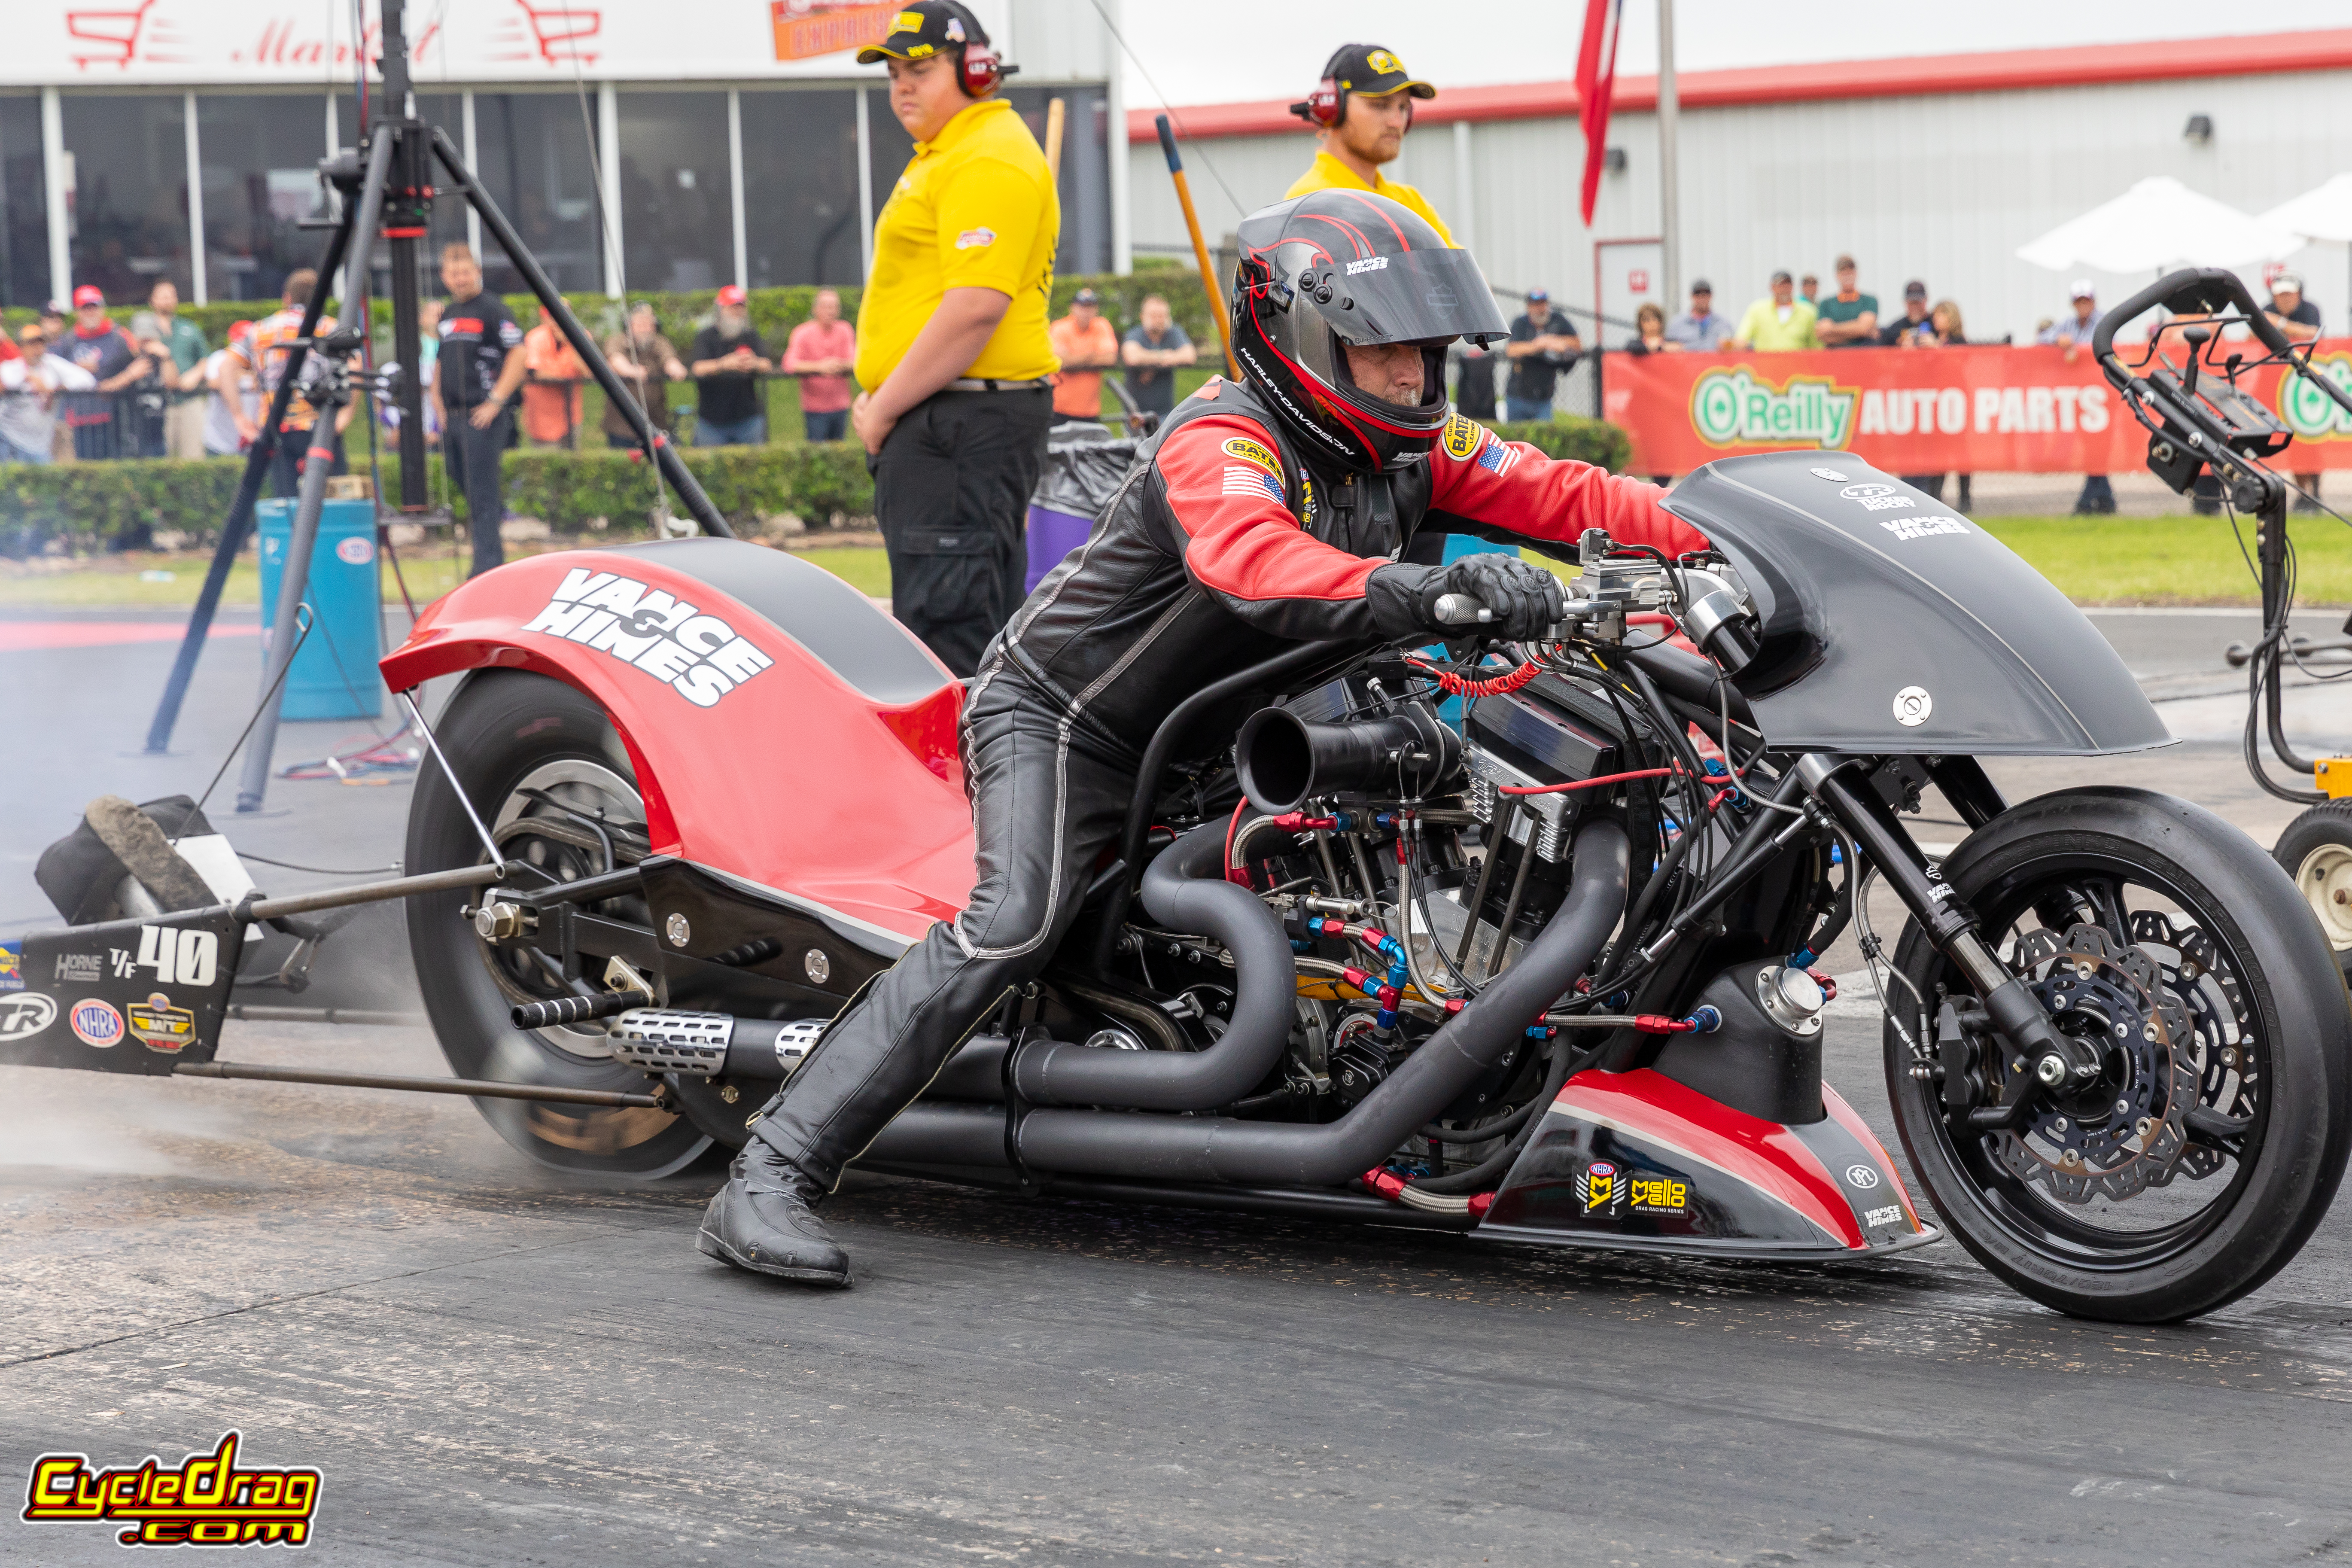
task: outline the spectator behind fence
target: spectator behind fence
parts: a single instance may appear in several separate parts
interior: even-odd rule
[[[1883,346],[1907,346],[1922,336],[1932,342],[1933,325],[1929,318],[1927,287],[1922,280],[1906,281],[1904,292],[1906,313],[1880,329],[1877,341]]]
[[[165,405],[163,455],[176,458],[196,458],[205,455],[204,434],[207,402],[205,366],[212,351],[201,329],[177,314],[179,297],[173,281],[161,278],[151,288],[148,310],[132,318],[131,333],[162,378]]]
[[[204,416],[202,433],[205,455],[233,458],[247,450],[258,431],[258,398],[255,381],[236,350],[250,336],[251,321],[238,321],[230,325],[228,345],[208,355],[200,367],[207,391],[202,405]]]
[[[854,389],[850,375],[857,353],[854,326],[842,319],[840,295],[832,289],[820,289],[812,300],[812,318],[792,330],[782,363],[785,373],[798,375],[805,438],[812,443],[845,440]]]
[[[2096,306],[2095,285],[2087,279],[2075,281],[2071,291],[2071,313],[2037,332],[2037,343],[2063,347],[2066,363],[2074,363],[2087,348],[2102,315]],[[2113,514],[2117,507],[2109,477],[2103,473],[2087,475],[2073,510],[2074,515]]]
[[[315,270],[302,268],[287,277],[279,310],[254,322],[244,342],[230,348],[256,375],[264,405],[273,400],[290,357],[289,342],[300,334],[304,313],[319,278]],[[297,392],[289,399],[270,465],[271,493],[286,500],[299,495],[300,474],[318,419],[317,410]],[[334,474],[346,472],[343,434],[354,408],[348,403],[339,409],[329,439]]]
[[[1664,314],[1661,307],[1654,303],[1645,303],[1638,308],[1635,320],[1636,331],[1626,345],[1627,352],[1636,354],[1648,354],[1683,351],[1684,345],[1666,337]]]
[[[1053,424],[1058,426],[1075,420],[1098,420],[1100,414],[1103,372],[1119,363],[1119,343],[1112,323],[1101,317],[1099,297],[1092,288],[1081,288],[1074,297],[1069,314],[1049,325],[1048,342],[1062,368],[1053,375]]]
[[[698,447],[765,444],[767,437],[764,390],[761,378],[776,368],[751,320],[744,289],[730,284],[718,290],[716,320],[698,332],[692,349],[692,372],[698,385],[697,421],[694,441]]]
[[[38,322],[24,327],[18,343],[12,343],[0,332],[0,461],[47,465],[53,460],[58,426],[58,406],[62,394],[93,388],[97,380],[88,372],[52,353],[51,330]]]
[[[2264,312],[2292,342],[2309,342],[2322,336],[2323,318],[2316,305],[2305,297],[2303,278],[2293,271],[2280,271],[2271,282],[2272,298]],[[2302,493],[2294,500],[2294,510],[2300,512],[2319,510],[2320,473],[2315,471],[2295,473],[2294,478]]]
[[[520,387],[520,424],[525,439],[534,447],[577,449],[580,426],[584,412],[584,384],[589,374],[584,363],[552,321],[544,318],[523,336],[522,352],[528,378]]]
[[[1790,352],[1820,348],[1821,344],[1815,330],[1816,313],[1813,305],[1794,298],[1790,273],[1778,269],[1770,277],[1769,297],[1751,303],[1735,331],[1732,346],[1740,352]]]
[[[1728,342],[1734,331],[1731,321],[1713,311],[1711,284],[1705,279],[1695,280],[1690,288],[1690,310],[1666,323],[1666,337],[1688,350],[1701,352],[1717,352]]]
[[[1817,313],[1820,300],[1819,281],[1817,276],[1810,273],[1804,275],[1799,279],[1798,297],[1803,303],[1815,307]]]
[[[64,419],[72,433],[75,458],[84,460],[99,460],[135,454],[135,438],[127,430],[119,396],[148,375],[153,365],[128,332],[110,319],[102,292],[93,285],[82,285],[74,291],[75,320],[72,331],[62,345],[62,355],[92,374],[95,384],[91,390],[68,394]]]
[[[434,395],[442,426],[445,467],[453,486],[466,498],[472,547],[469,578],[503,563],[501,462],[514,432],[510,405],[527,370],[520,329],[501,300],[483,289],[480,263],[465,242],[452,242],[444,246],[439,271],[449,298],[437,331],[442,346],[436,363]]]
[[[656,430],[667,433],[674,430],[674,416],[666,391],[667,383],[688,380],[689,373],[667,339],[659,331],[656,312],[650,302],[640,300],[630,307],[625,331],[611,335],[604,345],[607,361],[636,396]],[[637,435],[617,404],[608,401],[602,424],[610,447],[634,448],[640,445]]]
[[[1175,323],[1167,300],[1152,293],[1140,301],[1139,324],[1129,330],[1120,349],[1121,363],[1128,368],[1124,378],[1128,391],[1139,410],[1166,417],[1174,407],[1175,370],[1197,363],[1197,350],[1181,326]]]
[[[1824,347],[1839,348],[1877,346],[1877,301],[1874,296],[1858,290],[1856,260],[1850,255],[1839,256],[1833,268],[1838,289],[1831,298],[1817,303],[1816,334]]]
[[[1512,422],[1548,421],[1553,416],[1553,401],[1559,374],[1572,369],[1580,356],[1580,341],[1573,326],[1563,316],[1555,321],[1548,291],[1538,287],[1526,294],[1527,310],[1513,322],[1506,354],[1512,363],[1505,391],[1507,419]]]
[[[1454,403],[1457,411],[1469,418],[1490,423],[1496,421],[1496,363],[1503,357],[1468,340],[1457,340],[1448,352],[1456,370]]]

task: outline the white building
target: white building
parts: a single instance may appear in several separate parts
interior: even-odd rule
[[[2318,32],[1685,73],[1680,78],[1682,278],[1711,280],[1718,310],[1736,318],[1778,268],[1817,273],[1829,289],[1833,258],[1850,250],[1885,312],[1898,312],[1907,279],[1960,304],[1972,339],[2028,341],[2038,321],[2064,312],[2070,279],[2016,259],[2016,247],[2152,174],[2167,174],[2242,210],[2258,213],[2352,167],[2352,28]],[[1642,298],[1664,300],[1655,246],[1661,215],[1654,78],[1620,79],[1609,136],[1624,166],[1604,176],[1592,228],[1579,221],[1577,194],[1584,153],[1572,82],[1441,89],[1420,106],[1397,177],[1420,187],[1507,295],[1541,284],[1559,301],[1623,318]],[[1180,110],[1188,177],[1213,246],[1245,210],[1277,200],[1313,154],[1312,137],[1279,101]],[[1149,110],[1134,110],[1129,126],[1134,244],[1139,254],[1190,254]],[[2278,259],[2303,270],[2333,332],[2347,328],[2347,247],[2326,244]],[[2153,278],[2092,275],[2105,300],[2116,301]]]
[[[864,275],[873,214],[908,155],[909,142],[882,100],[883,68],[856,66],[853,49],[887,28],[896,5],[838,0],[409,0],[404,11],[422,113],[445,128],[562,288],[609,291],[856,281]],[[316,163],[358,136],[351,5],[273,0],[8,0],[0,21],[0,305],[29,306],[94,282],[121,302],[168,276],[193,300],[274,299],[287,273],[318,259]],[[1064,271],[1106,270],[1123,259],[1124,115],[1109,33],[1089,0],[968,0],[1006,57],[1023,66],[1008,96],[1041,132],[1048,97],[1065,98],[1070,111],[1061,170]],[[479,231],[455,198],[436,206],[436,241]],[[522,286],[492,252],[491,286],[510,292]],[[371,55],[380,22],[379,0],[365,0]]]

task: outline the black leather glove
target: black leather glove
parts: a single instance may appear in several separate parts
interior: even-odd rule
[[[1564,618],[1564,601],[1559,580],[1548,571],[1514,555],[1488,552],[1465,556],[1444,566],[1440,581],[1423,589],[1422,611],[1426,626],[1452,636],[1480,635],[1519,640],[1541,636]],[[1494,620],[1467,626],[1444,625],[1437,620],[1434,607],[1439,597],[1446,594],[1466,595],[1482,602],[1493,612]]]

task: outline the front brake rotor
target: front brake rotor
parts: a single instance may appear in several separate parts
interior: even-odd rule
[[[2058,1028],[2096,1048],[2104,1068],[2099,1078],[2084,1090],[2043,1099],[2032,1121],[2022,1131],[1996,1133],[1992,1148],[2005,1168],[2020,1179],[2041,1185],[2060,1201],[2081,1205],[2101,1195],[2118,1202],[2168,1181],[2189,1145],[2183,1117],[2198,1102],[2197,1039],[2189,1016],[2155,958],[2136,946],[2116,943],[2102,928],[2078,923],[2061,938],[2044,929],[2024,933],[2017,952],[2031,986]]]

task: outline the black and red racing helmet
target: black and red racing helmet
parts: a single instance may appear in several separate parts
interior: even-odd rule
[[[1244,220],[1232,300],[1234,353],[1241,369],[1307,447],[1360,471],[1395,467],[1428,453],[1450,414],[1444,375],[1445,347],[1458,337],[1484,342],[1508,335],[1483,274],[1468,251],[1448,247],[1424,220],[1391,199],[1366,192],[1328,188],[1261,210]],[[1343,347],[1412,343],[1424,354],[1423,395],[1420,404],[1406,406],[1374,396],[1354,384]]]

